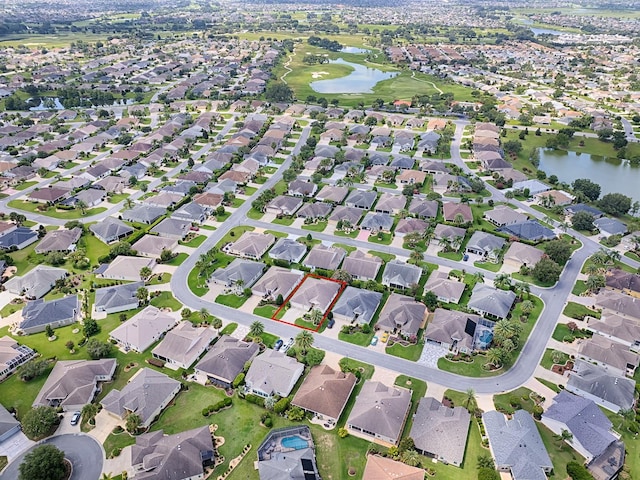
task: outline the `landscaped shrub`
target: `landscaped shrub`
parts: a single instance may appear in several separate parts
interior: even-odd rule
[[[567,473],[573,480],[593,480],[594,477],[590,474],[588,470],[581,464],[577,462],[569,462],[566,467]]]
[[[249,402],[260,406],[264,406],[264,400],[262,397],[252,394],[247,394],[245,398]]]
[[[241,373],[238,374],[234,380],[233,379],[232,386],[233,388],[237,388],[243,383],[245,378],[245,374],[241,372]]]
[[[538,405],[534,406],[532,411],[533,415],[536,420],[540,420],[543,413],[543,407],[542,407]]]
[[[274,412],[278,414],[281,414],[285,412],[288,408],[290,404],[290,400],[288,397],[284,397],[274,404]]]

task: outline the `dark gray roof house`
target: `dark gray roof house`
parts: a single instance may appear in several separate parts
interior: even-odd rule
[[[553,465],[543,443],[531,414],[523,410],[517,410],[509,421],[502,413],[495,411],[485,412],[482,416],[489,442],[491,452],[498,470],[510,472],[514,480],[547,480],[547,474],[553,470]]]
[[[100,222],[95,223],[89,226],[90,231],[93,232],[96,237],[103,242],[108,244],[119,240],[125,237],[134,231],[134,229],[120,220],[112,217],[107,217]]]
[[[163,187],[161,191],[177,194],[183,196],[188,195],[192,187],[197,187],[197,183],[190,181],[183,180],[177,182],[174,184],[167,185]]]
[[[151,232],[163,237],[178,240],[183,240],[189,232],[192,225],[192,221],[171,217],[163,219],[163,220],[151,229]]]
[[[155,480],[204,478],[205,468],[214,466],[215,458],[212,436],[208,426],[205,426],[172,435],[165,435],[162,430],[146,433],[136,437],[136,442],[131,448],[131,466],[136,473],[135,476],[136,480]]]
[[[1,236],[0,237],[0,249],[8,250],[13,248],[20,250],[30,245],[38,240],[38,233],[26,227],[17,227],[17,228]]]
[[[329,221],[336,223],[340,221],[347,221],[353,226],[357,225],[361,218],[364,213],[364,210],[360,208],[345,206],[337,206],[329,218]]]
[[[239,373],[243,371],[245,364],[253,359],[259,353],[259,344],[252,342],[245,342],[236,338],[223,334],[195,367],[195,373],[203,383],[208,380],[214,383],[220,384],[224,386],[230,386],[233,381]]]
[[[342,320],[346,323],[356,322],[364,324],[369,324],[378,308],[382,298],[382,293],[370,291],[349,286],[348,285],[332,309],[335,320]]]
[[[45,330],[47,325],[56,328],[72,324],[76,321],[79,313],[79,301],[77,295],[71,295],[63,298],[47,301],[40,299],[28,302],[23,309],[22,314],[23,319],[18,328],[26,334],[30,334],[40,332]]]
[[[390,164],[391,167],[404,170],[411,169],[413,168],[415,162],[413,158],[406,156],[398,156],[392,160]]]
[[[414,415],[410,436],[413,439],[418,452],[429,457],[435,458],[444,463],[462,466],[470,424],[470,415],[466,408],[459,406],[452,408],[447,407],[433,397],[426,397],[420,399],[417,409]]]
[[[606,217],[602,217],[595,220],[594,224],[598,229],[602,235],[606,236],[617,235],[624,235],[627,231],[627,226],[619,220],[612,218]]]
[[[258,279],[262,274],[265,267],[264,263],[248,260],[236,258],[226,267],[215,270],[209,280],[217,284],[223,285],[226,287],[234,287],[241,291],[246,288],[250,288]]]
[[[138,289],[144,286],[144,282],[140,281],[131,283],[100,288],[96,289],[95,294],[95,300],[94,307],[96,312],[104,312],[108,314],[120,312],[136,308],[140,305],[136,295]]]
[[[507,317],[515,301],[516,296],[514,292],[509,290],[501,290],[491,286],[479,282],[474,288],[468,303],[468,308],[476,312],[481,315],[502,319]]]
[[[392,260],[386,264],[382,279],[382,284],[392,288],[404,289],[409,287],[414,284],[418,284],[423,271],[420,267],[403,262],[399,260]]]
[[[497,231],[520,238],[531,241],[548,240],[552,239],[556,237],[555,233],[550,229],[542,225],[537,220],[527,220],[527,221],[501,226]]]
[[[466,252],[475,254],[492,261],[496,261],[499,257],[502,250],[506,242],[504,238],[496,236],[486,232],[476,230],[469,240],[466,247]]]
[[[386,213],[368,212],[362,222],[360,226],[362,229],[370,231],[373,233],[380,232],[390,232],[393,226],[394,220],[390,215]]]
[[[319,219],[328,217],[333,207],[330,203],[324,202],[315,202],[313,203],[307,203],[302,206],[297,212],[296,216],[300,218]]]
[[[605,408],[616,413],[622,410],[627,410],[633,407],[635,400],[635,382],[631,379],[613,374],[603,367],[586,362],[578,359],[569,375],[569,379],[566,386],[566,390],[591,400]]]
[[[369,191],[353,190],[346,199],[345,206],[358,208],[366,210],[370,210],[377,198],[377,193],[375,192]]]
[[[199,204],[194,202],[189,202],[176,210],[171,216],[172,218],[180,220],[187,221],[200,224],[204,222],[209,216],[210,210]]]
[[[565,213],[569,215],[574,215],[579,212],[584,212],[589,213],[596,219],[601,217],[604,215],[603,212],[596,208],[582,203],[574,204],[569,205],[564,208]]]
[[[10,413],[8,412],[2,404],[0,404],[0,444],[21,430],[20,422]]]
[[[564,429],[569,431],[574,435],[570,445],[586,458],[588,462],[602,454],[610,444],[619,439],[612,433],[613,425],[607,417],[592,400],[562,390],[553,400],[553,404],[543,413],[542,422],[555,433],[558,434]]]
[[[302,425],[272,430],[258,448],[258,458],[257,467],[260,480],[321,480],[316,463],[313,441],[309,427]],[[295,448],[291,449],[283,440],[295,438],[298,442]]]
[[[434,218],[437,216],[439,205],[436,200],[426,200],[416,197],[414,197],[411,202],[409,208],[409,213],[416,216],[420,218]]]
[[[166,213],[165,208],[145,205],[137,205],[132,208],[124,211],[122,214],[122,219],[132,222],[148,224],[151,224],[160,217]]]
[[[307,252],[307,247],[301,243],[295,240],[287,238],[280,238],[268,253],[269,257],[273,259],[282,260],[292,263],[299,263]]]

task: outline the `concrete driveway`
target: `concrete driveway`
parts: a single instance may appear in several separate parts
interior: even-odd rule
[[[21,431],[19,431],[4,441],[0,443],[0,456],[7,456],[9,461],[11,461],[22,452],[32,447],[36,443],[27,438],[25,434]]]
[[[124,423],[108,413],[103,409],[96,415],[95,420],[96,426],[88,432],[88,434],[102,444],[117,425]]]
[[[101,445],[89,436],[82,434],[67,434],[49,438],[38,444],[50,444],[54,445],[65,453],[65,457],[70,460],[73,465],[73,472],[69,480],[98,480],[102,472],[104,460],[104,453]],[[24,459],[24,456],[32,450],[35,446],[24,452],[11,462],[0,476],[0,480],[16,480],[19,476],[19,466]]]

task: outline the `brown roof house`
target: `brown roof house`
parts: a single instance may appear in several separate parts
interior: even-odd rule
[[[513,241],[504,255],[503,260],[504,264],[518,270],[524,266],[532,268],[538,263],[544,254],[544,252],[532,246],[518,242],[514,242]]]
[[[424,480],[425,473],[424,469],[414,467],[393,459],[376,455],[368,455],[363,476],[363,479],[370,480]]]
[[[415,301],[412,297],[392,293],[388,298],[380,314],[375,327],[377,329],[400,334],[408,337],[417,335],[418,331],[423,325],[426,319],[428,312],[426,307],[423,303]]]
[[[444,220],[447,221],[457,223],[468,223],[473,222],[473,215],[470,206],[465,204],[460,203],[448,202],[444,202],[443,205],[443,210]]]
[[[366,380],[358,396],[347,420],[347,428],[355,435],[386,446],[397,445],[400,439],[411,405],[411,391],[400,387],[388,387],[381,382]]]
[[[446,349],[455,352],[470,353],[474,351],[486,349],[489,345],[492,338],[491,334],[494,322],[488,321],[477,315],[454,310],[449,310],[437,308],[425,331],[424,336],[429,343],[439,345]]]
[[[308,277],[295,292],[291,298],[290,303],[292,307],[306,312],[315,309],[326,312],[340,291],[341,287],[341,283],[319,278]]]
[[[338,421],[351,395],[357,380],[354,374],[337,371],[326,365],[317,365],[312,368],[292,400],[292,404],[314,414],[316,418],[334,425]]]
[[[196,364],[195,369],[196,380],[204,385],[207,381],[225,387],[229,387],[238,374],[243,371],[246,363],[252,361],[259,352],[259,344],[252,342],[246,342],[227,335],[222,335],[205,356]]]
[[[74,360],[57,362],[35,400],[33,406],[44,406],[61,407],[66,411],[78,410],[92,401],[99,390],[99,383],[112,380],[117,365],[115,359],[101,359],[99,360]]]
[[[51,231],[47,233],[36,247],[35,250],[37,254],[52,252],[69,252],[75,250],[76,244],[82,234],[82,229],[78,227],[73,227],[75,228]]]
[[[255,259],[260,259],[275,242],[275,236],[268,233],[259,233],[250,231],[246,231],[238,240],[225,246],[223,249],[226,253],[241,257]]]
[[[434,293],[440,302],[458,304],[467,284],[463,282],[449,279],[449,274],[437,270],[432,272],[424,287],[425,292],[429,291]]]
[[[610,269],[605,276],[607,289],[618,291],[634,297],[640,297],[640,275],[632,273],[626,272],[620,269]]]
[[[583,340],[578,349],[578,356],[585,360],[607,368],[612,373],[623,376],[626,375],[632,377],[640,362],[640,356],[634,352],[630,351],[629,346],[611,340],[599,334],[595,334],[591,339]]]

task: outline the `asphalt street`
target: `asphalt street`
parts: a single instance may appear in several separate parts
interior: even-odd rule
[[[102,472],[104,453],[101,445],[90,436],[83,434],[68,434],[48,438],[37,445],[47,444],[54,445],[65,453],[65,457],[73,464],[73,472],[69,480],[98,480]],[[20,455],[9,464],[0,476],[0,480],[17,480],[19,476],[19,467],[25,456],[37,446],[36,445]]]

